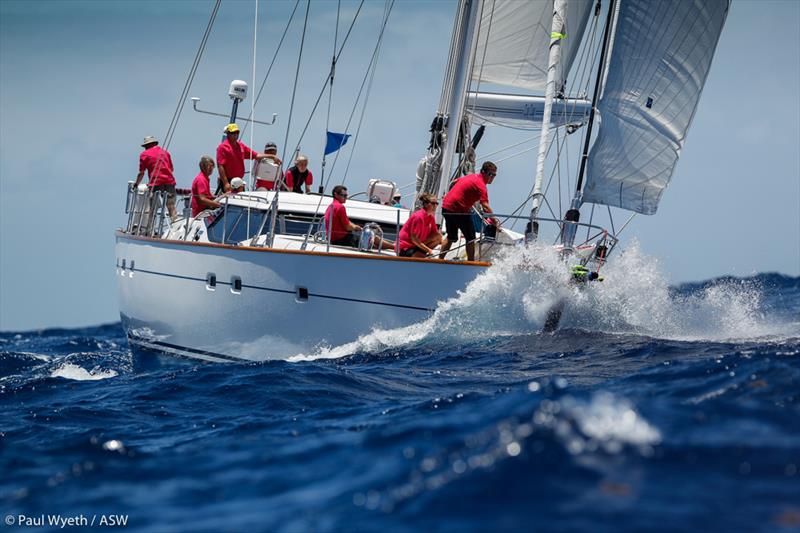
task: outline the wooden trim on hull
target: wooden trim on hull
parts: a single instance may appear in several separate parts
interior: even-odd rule
[[[412,262],[422,262],[428,264],[440,264],[479,267],[491,267],[491,262],[475,261],[458,261],[394,256],[350,254],[335,252],[324,252],[301,250],[278,249],[261,247],[241,246],[213,243],[190,242],[179,240],[164,239],[151,237],[130,235],[116,229],[114,236],[128,240],[140,241],[192,247],[205,247],[256,252],[320,256],[329,257],[338,257],[351,259]]]

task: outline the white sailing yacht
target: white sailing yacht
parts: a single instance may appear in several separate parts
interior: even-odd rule
[[[534,184],[528,197],[520,200],[526,211],[497,216],[506,222],[520,220],[526,231],[480,231],[477,262],[465,260],[463,240],[453,247],[445,260],[406,258],[372,247],[373,239],[394,239],[411,212],[369,201],[381,183],[372,182],[365,201],[350,199],[346,205],[351,221],[366,227],[360,248],[332,246],[320,223],[331,197],[279,191],[247,192],[226,196],[220,209],[191,216],[186,197],[184,215],[173,222],[165,215],[164,198],[147,190],[128,192],[128,225],[116,231],[116,258],[121,320],[133,347],[215,362],[287,358],[355,340],[373,329],[405,326],[427,318],[441,302],[453,297],[513,247],[542,245],[550,225],[555,245],[581,283],[595,276],[619,240],[614,232],[593,224],[594,205],[611,206],[636,213],[653,214],[670,180],[695,111],[729,7],[729,0],[613,0],[604,9],[594,0],[459,0],[440,101],[431,126],[428,151],[417,169],[417,193],[430,192],[441,196],[455,179],[474,170],[475,153],[486,126],[537,128],[540,134]],[[580,168],[567,210],[544,217],[541,210],[549,208],[545,167],[568,134],[580,140]],[[571,91],[566,78],[571,72],[582,81]],[[557,305],[548,323],[554,328],[561,312]],[[486,86],[508,87],[507,93],[485,91]],[[243,94],[232,86],[235,109]],[[587,206],[591,206],[590,222],[580,221]],[[537,275],[533,268],[520,275]]]

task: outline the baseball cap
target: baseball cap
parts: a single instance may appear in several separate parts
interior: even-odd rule
[[[244,179],[237,177],[231,180],[230,184],[233,189],[236,189],[245,185]]]
[[[277,153],[277,146],[275,142],[270,142],[272,141],[265,143],[265,151],[270,150],[275,150]]]
[[[223,131],[225,133],[233,133],[238,132],[240,131],[238,125],[234,123],[231,123],[227,125]]]

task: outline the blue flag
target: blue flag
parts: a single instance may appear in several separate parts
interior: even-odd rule
[[[327,136],[325,151],[325,155],[335,152],[339,149],[346,144],[351,135],[347,134],[340,133],[336,133],[328,131]]]

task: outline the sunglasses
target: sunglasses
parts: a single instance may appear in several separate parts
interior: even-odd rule
[[[426,204],[433,205],[437,205],[440,203],[437,201],[430,202],[430,201],[428,202],[423,202]]]
[[[337,193],[339,196],[344,197],[348,197],[348,193],[344,192],[346,193]]]

